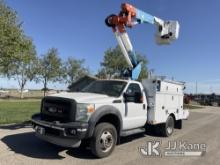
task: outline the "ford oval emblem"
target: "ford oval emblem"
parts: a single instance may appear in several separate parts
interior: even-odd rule
[[[52,113],[56,113],[57,111],[56,107],[50,107],[49,106],[48,111]]]

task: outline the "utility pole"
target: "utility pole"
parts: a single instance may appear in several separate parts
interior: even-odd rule
[[[198,85],[196,80],[196,96],[198,93]]]

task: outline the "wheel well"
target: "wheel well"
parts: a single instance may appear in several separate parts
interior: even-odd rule
[[[116,129],[118,134],[119,135],[121,127],[120,119],[115,115],[113,114],[108,114],[106,115],[105,115],[100,118],[96,124],[96,125],[103,122],[107,122],[113,124],[111,125],[115,126]]]
[[[175,123],[176,119],[175,116],[172,112],[169,116],[173,117]]]
[[[168,116],[171,116],[174,120],[174,127],[178,126],[177,125],[177,121],[174,114],[172,113]]]

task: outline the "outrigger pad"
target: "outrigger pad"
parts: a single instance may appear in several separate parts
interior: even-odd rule
[[[142,62],[138,63],[138,64],[132,71],[132,78],[131,76],[132,80],[137,80],[140,74],[141,70]]]

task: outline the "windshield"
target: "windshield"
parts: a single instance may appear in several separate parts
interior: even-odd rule
[[[123,90],[127,83],[122,81],[114,81],[110,80],[112,81],[102,80],[99,80],[95,81],[90,84],[83,89],[82,90],[81,92],[95,93],[109,95],[109,96],[118,97],[120,96]]]

